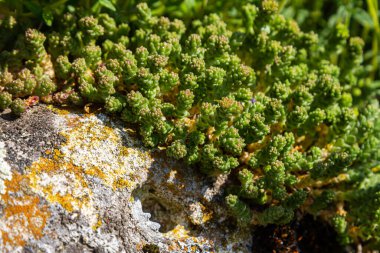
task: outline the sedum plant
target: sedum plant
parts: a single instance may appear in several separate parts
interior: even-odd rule
[[[278,13],[279,4],[273,0],[245,1],[232,19],[223,19],[215,12],[186,22],[157,15],[157,9],[150,9],[145,2],[132,7],[130,19],[120,18],[116,13],[97,10],[92,13],[79,10],[61,14],[51,27],[41,31],[35,26],[27,27],[13,44],[2,40],[0,60],[0,110],[10,108],[17,116],[37,100],[46,103],[78,106],[93,103],[103,106],[108,113],[118,115],[126,122],[136,127],[145,145],[149,147],[165,147],[168,156],[179,159],[210,176],[229,174],[229,182],[225,188],[226,206],[242,226],[290,223],[294,218],[296,210],[322,217],[336,229],[342,244],[365,242],[374,247],[380,247],[380,201],[379,153],[380,147],[380,111],[376,93],[355,94],[361,83],[372,82],[366,76],[366,70],[362,65],[364,41],[358,37],[351,37],[348,27],[340,23],[334,27],[335,32],[329,43],[322,43],[315,32],[303,32],[294,20],[286,18]],[[1,28],[10,29],[18,23],[10,14],[1,20]],[[334,51],[340,59],[339,63],[327,55]]]

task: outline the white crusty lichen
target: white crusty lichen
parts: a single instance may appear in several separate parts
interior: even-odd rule
[[[10,180],[11,178],[11,169],[9,165],[5,160],[6,154],[5,144],[2,142],[0,142],[0,194],[4,194],[5,192],[5,186],[4,181],[6,180]]]

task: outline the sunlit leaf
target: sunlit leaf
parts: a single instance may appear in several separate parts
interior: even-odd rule
[[[42,13],[42,15],[43,19],[46,24],[46,25],[51,26],[54,19],[53,13],[50,10],[44,9]]]
[[[110,9],[108,10],[116,11],[116,9],[112,2],[109,0],[100,0],[98,1],[100,5],[104,7]]]

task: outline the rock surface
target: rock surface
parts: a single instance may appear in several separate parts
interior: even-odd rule
[[[238,228],[226,216],[226,211],[223,205],[221,187],[227,178],[222,177],[211,179],[199,174],[194,169],[167,158],[160,149],[152,150],[144,149],[135,132],[124,124],[99,112],[86,114],[49,107],[38,106],[29,110],[20,118],[13,118],[5,111],[0,118],[0,252],[212,252],[252,252],[251,234]]]

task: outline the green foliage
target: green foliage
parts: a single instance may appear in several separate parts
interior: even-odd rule
[[[10,108],[16,116],[27,109],[29,96],[38,96],[42,102],[80,106],[90,103],[94,103],[136,127],[145,145],[149,147],[164,147],[168,156],[180,159],[210,176],[228,174],[226,205],[241,225],[262,224],[285,224],[292,221],[296,210],[322,216],[334,226],[342,244],[364,241],[372,245],[380,245],[379,216],[380,211],[378,174],[380,163],[380,112],[378,98],[380,84],[375,73],[378,39],[371,41],[372,48],[368,49],[368,35],[362,37],[357,26],[368,27],[368,33],[378,34],[378,22],[373,11],[375,2],[368,0],[366,6],[356,6],[356,1],[350,1],[338,8],[335,0],[331,10],[340,9],[333,15],[322,13],[328,2],[321,0],[309,6],[307,1],[277,2],[273,0],[257,1],[197,1],[114,1],[110,0],[82,1],[0,1],[1,16],[0,57],[0,111]],[[350,19],[357,20],[349,25]]]
[[[12,101],[10,105],[10,109],[11,109],[13,114],[17,116],[21,114],[26,110],[26,106],[25,101],[19,98],[17,98]]]
[[[187,154],[187,149],[185,145],[180,140],[176,140],[168,147],[167,151],[167,155],[174,158],[179,159],[185,157]]]
[[[342,244],[348,244],[350,241],[350,239],[347,234],[347,221],[346,221],[344,216],[337,215],[332,218],[332,224],[335,230],[338,234],[340,240]]]
[[[12,95],[9,93],[4,91],[0,93],[0,110],[3,110],[9,107],[12,102]]]
[[[249,208],[245,203],[240,200],[239,200],[238,196],[229,194],[226,198],[226,201],[227,205],[232,213],[238,218],[239,222],[240,222],[244,225],[248,225],[252,218],[252,214]]]

